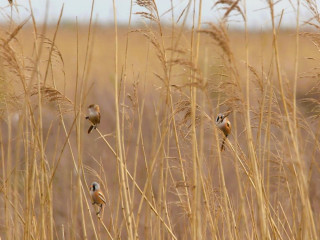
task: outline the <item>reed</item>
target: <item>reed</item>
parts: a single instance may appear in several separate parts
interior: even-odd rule
[[[170,0],[171,9],[164,13],[159,11],[159,0],[131,0],[127,26],[119,25],[117,17],[120,2],[112,0],[114,26],[101,26],[95,23],[94,12],[97,3],[92,0],[90,21],[86,24],[79,24],[78,19],[67,25],[62,21],[63,5],[56,25],[49,25],[47,19],[42,23],[36,21],[33,3],[29,0],[30,17],[17,22],[11,16],[20,7],[14,1],[1,11],[5,14],[10,9],[7,22],[0,30],[0,147],[1,155],[0,192],[0,239],[316,239],[320,238],[319,209],[320,143],[318,57],[320,38],[316,31],[320,28],[317,2],[313,0],[289,1],[296,16],[296,29],[286,30],[282,28],[283,10],[278,17],[275,13],[278,6],[276,1],[266,0],[267,9],[272,27],[269,31],[253,32],[248,29],[249,14],[247,7],[248,1],[216,1],[212,6],[213,15],[220,11],[220,20],[213,22],[203,22],[202,16],[203,0],[182,2],[183,9],[177,14],[176,1]],[[99,182],[107,201],[101,214],[97,215],[89,195],[89,185],[94,181]],[[88,104],[100,104],[101,121],[97,129],[87,134],[89,123],[85,118]],[[225,150],[221,151],[223,133],[214,125],[218,113],[227,114],[233,128],[225,143]],[[231,31],[228,26],[235,14],[240,16],[243,26],[242,31]],[[308,21],[301,23],[302,8],[306,9],[314,16]],[[136,26],[132,21],[133,15],[139,15],[142,24]],[[163,15],[170,15],[171,22],[164,22]],[[49,12],[49,4],[44,11]]]

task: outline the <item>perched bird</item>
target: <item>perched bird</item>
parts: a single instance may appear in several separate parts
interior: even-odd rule
[[[224,144],[226,139],[231,132],[231,124],[228,118],[224,115],[220,113],[217,117],[216,120],[216,124],[219,129],[223,132],[225,136],[222,143],[221,150],[222,152],[224,149]]]
[[[99,105],[95,104],[90,104],[88,108],[88,116],[85,118],[90,120],[92,124],[89,128],[88,130],[88,134],[93,130],[91,129],[96,129],[98,124],[100,123],[100,110]]]
[[[95,182],[93,182],[90,187],[90,193],[92,200],[92,205],[97,204],[100,208],[98,212],[96,214],[98,215],[101,211],[104,203],[105,205],[106,203],[106,199],[103,193],[101,192],[99,183]]]

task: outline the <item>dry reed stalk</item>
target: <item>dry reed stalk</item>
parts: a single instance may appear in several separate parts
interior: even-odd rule
[[[117,153],[119,156],[120,162],[122,163],[120,167],[121,180],[119,181],[122,192],[124,199],[122,199],[124,204],[124,210],[123,208],[124,213],[125,221],[127,228],[128,235],[128,239],[133,239],[133,232],[134,224],[130,207],[132,205],[131,202],[129,188],[127,179],[127,175],[125,172],[126,166],[123,155],[123,148],[121,142],[120,120],[119,113],[119,93],[118,86],[119,88],[118,77],[118,36],[116,8],[115,1],[113,0],[113,7],[115,36],[115,73],[114,71],[115,77],[115,99],[116,131],[117,149]]]
[[[171,60],[167,61],[167,56],[164,50],[165,49],[164,44],[163,37],[163,33],[158,12],[155,3],[148,3],[149,5],[145,6],[151,13],[148,15],[153,14],[153,18],[148,18],[153,21],[157,24],[160,37],[160,41],[157,41],[155,37],[155,33],[150,32],[149,37],[146,35],[151,42],[157,52],[157,55],[162,66],[164,73],[164,77],[157,75],[163,82],[167,91],[165,99],[167,104],[169,99],[169,106],[171,110],[172,115],[174,115],[172,95],[170,91],[170,87],[168,86],[170,79],[172,64],[170,63],[180,63],[180,61],[172,62],[173,55],[171,55]],[[182,156],[181,154],[179,141],[178,139],[176,123],[174,118],[172,118],[173,127],[175,136],[175,140],[179,157],[180,165],[183,178],[183,182],[186,182],[186,179],[182,161]],[[191,211],[190,201],[188,195],[188,190],[189,189],[185,188],[187,196],[188,216]],[[161,177],[159,182],[160,189],[161,189],[162,183],[166,181],[166,177]],[[173,42],[173,35],[174,31],[172,29],[172,34],[171,49],[175,49],[176,47]],[[163,172],[163,163],[161,159],[160,168],[160,172],[161,176]],[[170,123],[166,121],[165,124],[162,124],[162,129],[166,129],[166,124]],[[182,204],[182,199],[180,194],[177,190],[177,194]],[[151,172],[152,174],[154,164],[152,162],[151,167]],[[163,130],[160,130],[160,136],[164,135],[163,134]],[[164,114],[166,114],[168,110],[165,107]],[[158,230],[158,237],[160,237],[160,233]],[[160,197],[161,196],[162,192],[159,192]],[[168,145],[170,139],[168,137]],[[167,151],[163,150],[164,154]],[[175,43],[178,44],[178,41]],[[181,29],[180,35],[182,31]]]
[[[297,160],[292,162],[293,167],[297,173],[296,177],[298,187],[301,201],[303,206],[302,212],[303,216],[302,221],[302,234],[303,238],[310,238],[315,239],[317,235],[315,228],[313,215],[308,194],[308,188],[306,180],[305,171],[305,167],[300,154],[298,139],[295,133],[296,126],[292,126],[293,124],[293,120],[291,120],[284,91],[283,85],[283,81],[281,73],[281,67],[279,57],[279,52],[277,40],[277,34],[275,29],[274,16],[274,5],[273,1],[269,0],[269,5],[272,23],[273,29],[274,48],[277,72],[277,77],[279,82],[280,90],[280,94],[285,113],[286,120],[288,124],[288,129],[291,140],[293,144],[293,149]]]
[[[54,34],[51,44],[49,53],[47,65],[43,82],[44,82],[43,85],[46,86],[47,77],[48,75],[49,67],[51,64],[51,56],[52,56],[55,44],[55,42],[58,30],[60,25],[61,19],[63,14],[64,4],[63,4],[61,9],[60,12],[60,13]]]
[[[195,86],[191,86],[190,90],[191,108],[191,125],[192,147],[193,175],[193,193],[192,216],[192,233],[193,239],[202,239],[201,222],[201,202],[202,202],[200,177],[202,169],[202,162],[201,155],[199,159],[197,136],[196,131],[196,117],[197,95],[197,90]],[[198,62],[200,41],[200,31],[201,22],[202,0],[199,0],[199,8],[197,24],[197,37],[194,44],[195,13],[196,8],[195,5],[195,0],[194,2],[193,17],[193,21],[191,37],[191,47],[190,62],[194,63],[197,67]],[[191,84],[195,83],[195,77],[194,73],[190,71],[191,78],[190,79]],[[196,49],[194,54],[194,45]]]
[[[169,87],[170,93],[169,97],[170,113],[173,116],[171,121],[173,126],[175,141],[176,146],[179,160],[180,170],[182,177],[182,182],[185,183],[184,192],[187,205],[186,215],[190,218],[192,210],[191,211],[191,206],[189,192],[186,182],[187,182],[186,178],[186,174],[182,158],[182,152],[180,148],[180,142],[178,136],[177,126],[175,118],[174,119],[175,112],[174,108],[173,95]],[[173,2],[171,1],[172,22],[171,27],[171,46],[170,48],[171,52],[170,59],[169,63],[174,61],[175,57],[174,53],[184,53],[184,51],[178,50],[178,45],[180,41],[182,34],[186,21],[191,4],[191,1],[188,2],[188,4],[179,17],[178,22],[182,16],[184,12],[188,12],[185,15],[184,20],[181,27],[179,32],[175,44],[174,41],[175,31],[177,31],[174,20],[174,11]],[[172,68],[174,64],[169,64],[168,72],[168,79],[171,79],[172,72]],[[181,204],[183,204],[183,199],[182,195],[177,190],[177,194],[179,198]],[[180,64],[179,59],[176,64]]]
[[[148,38],[155,49],[157,53],[157,56],[161,64],[163,71],[164,76],[157,75],[163,82],[165,86],[166,91],[165,96],[165,102],[171,104],[171,111],[173,107],[169,84],[170,78],[170,73],[167,62],[168,62],[166,53],[165,48],[163,36],[163,32],[157,7],[154,1],[137,1],[138,5],[147,9],[150,13],[141,12],[137,13],[141,16],[150,20],[156,24],[160,40],[157,40],[155,32],[151,29],[147,31],[140,31]],[[160,179],[158,183],[159,187],[159,193],[158,191],[159,201],[158,203],[159,207],[159,214],[163,215],[161,211],[161,202],[164,202],[164,205],[166,205],[164,197],[162,197],[166,194],[162,190],[167,178],[166,179],[167,174],[164,174],[164,166],[163,159],[165,155],[168,150],[165,149],[165,144],[163,144],[161,140],[160,149],[157,150],[155,156],[160,157],[160,170],[159,168],[160,175]],[[153,175],[156,157],[154,157],[152,161],[147,181],[145,185],[144,192],[149,188],[151,180]],[[167,118],[161,125],[161,129],[159,129],[159,134],[162,139],[165,139],[165,132],[168,127],[169,121]],[[157,235],[160,239],[162,235],[159,227],[160,225],[160,219],[158,219]],[[167,115],[168,110],[167,103],[164,106],[164,115]],[[142,203],[142,198],[138,207],[141,209]],[[169,138],[167,135],[167,146],[169,146]],[[138,212],[138,217],[139,215],[140,210]],[[164,199],[161,201],[159,200]]]
[[[246,57],[246,98],[245,102],[246,108],[245,121],[246,125],[247,141],[249,154],[249,158],[251,163],[251,167],[253,168],[254,181],[256,189],[258,209],[259,213],[259,221],[261,229],[260,235],[260,239],[269,239],[269,229],[267,223],[267,219],[268,213],[266,212],[267,208],[264,196],[264,191],[262,175],[258,165],[258,160],[255,151],[253,143],[253,137],[251,125],[250,110],[250,87],[249,72],[248,37],[247,21],[246,4],[246,0],[245,3],[245,16],[244,20],[245,26],[245,35]]]
[[[45,186],[45,177],[46,173],[45,164],[45,159],[43,141],[43,136],[42,105],[40,87],[40,71],[39,66],[40,65],[36,64],[33,72],[36,76],[38,89],[38,101],[39,113],[36,125],[35,133],[37,136],[38,142],[38,146],[40,153],[40,178],[39,180],[38,175],[36,175],[38,183],[40,199],[40,231],[41,231],[40,235],[42,239],[46,239],[46,226],[45,222],[46,214],[46,206],[45,198],[47,194],[46,190],[48,186]],[[39,47],[37,44],[37,34],[36,36],[37,31],[33,13],[32,12],[33,26],[34,31],[35,49],[35,54],[36,59],[40,59],[42,51],[42,46],[43,40]],[[50,231],[49,236],[51,236],[51,240],[53,237],[53,233],[54,232]],[[46,29],[46,21],[44,24],[43,33]],[[31,3],[29,0],[30,9],[32,9]],[[51,221],[52,216],[48,217]],[[52,226],[52,224],[49,225]]]
[[[126,88],[126,82],[128,73],[127,72],[127,63],[128,59],[129,43],[129,34],[131,31],[131,23],[132,13],[133,1],[131,0],[130,3],[130,10],[128,22],[128,27],[126,39],[125,52],[124,56],[125,62],[123,68],[123,76],[122,74],[119,90],[119,99],[121,95],[120,93],[122,92],[122,112],[121,125],[122,133],[121,131],[122,141],[122,148],[125,153],[125,150],[125,116],[125,110]],[[130,201],[131,208],[130,206],[130,208],[133,216],[134,207],[134,192],[135,188],[133,186],[131,194],[128,188],[128,194]],[[137,235],[137,226],[135,222],[135,218],[133,217],[132,216],[132,220],[134,225],[132,226],[133,236],[132,234],[133,239],[137,239],[136,233]],[[126,164],[127,160],[126,158],[126,154],[122,155],[124,156],[123,162],[125,163],[125,167],[127,170],[127,166]],[[138,141],[136,146],[140,145],[139,144],[140,137],[140,133],[138,130],[137,141]],[[126,182],[126,184],[129,188],[129,184],[127,174],[125,176]],[[135,166],[135,170],[136,168],[138,152],[138,151],[136,151]],[[136,179],[136,171],[134,171],[134,179]],[[141,125],[139,125],[139,129],[141,130]],[[130,133],[134,133],[131,129]],[[138,150],[138,146],[136,149]],[[135,103],[132,104],[135,105]],[[139,112],[138,115],[139,117]],[[130,138],[130,134],[129,135]]]

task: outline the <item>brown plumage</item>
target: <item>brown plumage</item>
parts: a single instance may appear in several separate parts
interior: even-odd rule
[[[231,132],[231,124],[228,118],[222,114],[218,114],[217,118],[216,119],[216,124],[221,131],[223,132],[225,136],[222,142],[221,149],[222,152],[224,149],[224,147],[225,141],[228,136]]]
[[[99,211],[96,214],[98,215],[101,211],[103,207],[103,204],[106,204],[106,199],[103,193],[101,192],[99,183],[95,182],[94,181],[90,187],[90,194],[92,199],[92,203],[93,205],[96,204],[100,207]]]
[[[101,118],[99,105],[95,104],[90,104],[88,108],[88,116],[85,118],[90,120],[92,124],[89,128],[88,131],[88,135],[92,130],[97,128],[97,124],[101,123],[100,122],[100,118]]]

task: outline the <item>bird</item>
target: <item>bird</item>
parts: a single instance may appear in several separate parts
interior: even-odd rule
[[[225,150],[224,149],[224,144],[226,139],[231,132],[231,124],[228,118],[224,115],[220,113],[217,117],[216,120],[216,124],[219,129],[223,132],[225,136],[222,143],[221,147],[221,151]]]
[[[103,207],[103,204],[106,204],[106,199],[104,195],[100,189],[100,187],[99,183],[95,182],[93,182],[90,187],[90,193],[92,200],[92,205],[98,205],[100,208],[98,212],[95,214],[98,215],[100,213]]]
[[[85,117],[90,120],[92,124],[89,128],[88,131],[88,133],[89,135],[92,130],[97,128],[97,124],[101,123],[100,122],[100,110],[99,105],[95,104],[92,104],[88,106],[88,116]]]

